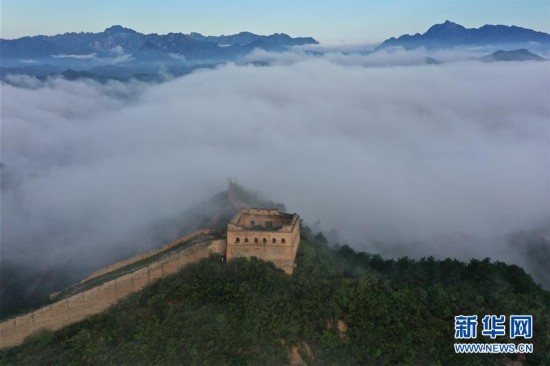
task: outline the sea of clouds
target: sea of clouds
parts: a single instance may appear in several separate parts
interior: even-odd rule
[[[1,86],[2,160],[1,254],[4,259],[46,266],[69,262],[87,270],[109,262],[110,256],[122,242],[149,245],[143,229],[156,219],[172,216],[226,188],[226,179],[231,176],[300,214],[309,224],[320,219],[322,229],[337,228],[341,239],[362,250],[402,255],[468,258],[488,256],[510,262],[520,262],[503,238],[508,234],[550,225],[550,67],[548,62],[486,63],[449,57],[440,65],[421,65],[424,54],[406,53],[402,57],[351,55],[336,53],[314,58],[298,51],[277,56],[257,51],[243,64],[226,64],[211,70],[202,70],[163,83],[68,81],[58,77],[43,81],[25,76],[13,76]]]

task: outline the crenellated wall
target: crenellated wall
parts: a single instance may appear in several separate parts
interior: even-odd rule
[[[224,255],[228,261],[240,257],[254,257],[273,262],[289,274],[293,273],[295,259],[300,240],[300,224],[298,215],[283,214],[276,210],[268,209],[251,209],[241,208],[238,214],[228,225],[226,239],[213,239],[221,235],[214,230],[201,230],[182,237],[162,247],[112,265],[94,272],[80,283],[64,290],[66,298],[27,314],[16,317],[0,323],[0,348],[9,348],[21,344],[26,338],[42,329],[57,330],[96,314],[100,313],[130,294],[141,290],[158,279],[177,272],[189,264],[197,262],[213,253]]]
[[[283,214],[274,209],[245,209],[240,210],[232,221],[228,224],[227,237],[227,261],[241,257],[256,257],[263,260],[272,262],[289,274],[293,273],[295,258],[300,242],[300,227],[299,216],[295,214]],[[273,227],[266,227],[267,222],[271,223]]]
[[[42,329],[57,330],[103,311],[133,292],[139,291],[153,282],[168,275],[175,273],[189,264],[197,262],[213,253],[225,255],[226,251],[226,239],[218,239],[197,244],[168,255],[157,261],[135,271],[39,309],[33,312],[0,323],[0,348],[10,348],[23,343],[24,339]],[[167,249],[184,241],[208,234],[210,230],[203,230],[185,236],[159,249],[106,268],[93,274],[88,279],[104,274],[133,263]]]
[[[213,231],[210,229],[204,229],[197,231],[193,232],[179,238],[159,248],[151,250],[147,252],[133,257],[126,260],[115,263],[107,267],[105,267],[94,272],[81,281],[81,283],[100,276],[137,262],[164,251],[173,247],[183,242],[202,236],[207,235]]]

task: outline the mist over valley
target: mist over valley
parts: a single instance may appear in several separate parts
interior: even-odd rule
[[[433,26],[423,35],[388,40],[377,47],[343,47],[322,45],[311,37],[263,36],[247,32],[219,37],[190,34],[147,35],[116,25],[100,33],[81,33],[2,40],[2,259],[4,271],[26,272],[30,298],[38,290],[42,295],[78,280],[95,269],[159,245],[195,228],[214,222],[222,206],[206,209],[212,196],[225,190],[228,176],[297,212],[315,230],[324,231],[330,241],[388,257],[489,258],[523,266],[539,283],[548,288],[550,281],[544,268],[549,259],[550,199],[548,161],[550,79],[548,34],[506,26],[467,29],[450,21]],[[198,218],[189,213],[200,208],[205,211]],[[515,34],[506,44],[506,31]]]

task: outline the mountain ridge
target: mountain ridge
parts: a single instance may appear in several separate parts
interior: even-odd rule
[[[47,35],[28,36],[15,39],[0,39],[0,53],[2,58],[36,58],[51,57],[55,55],[85,55],[94,53],[99,57],[107,57],[122,53],[131,54],[137,53],[144,44],[155,45],[160,51],[183,54],[187,58],[230,58],[242,53],[247,46],[261,40],[266,50],[275,50],[281,47],[288,47],[309,44],[315,44],[319,42],[311,37],[292,37],[284,33],[276,33],[269,35],[261,35],[248,32],[241,32],[233,35],[207,36],[194,32],[188,34],[171,32],[163,35],[155,33],[146,34],[118,25],[113,25],[100,32],[70,32],[54,35]],[[225,50],[217,46],[221,44],[229,46]]]
[[[526,49],[518,49],[516,50],[505,51],[503,50],[498,50],[489,55],[482,57],[481,60],[486,62],[501,61],[545,61],[546,59],[529,51]]]
[[[425,47],[429,49],[446,48],[450,48],[458,46],[483,46],[503,44],[538,43],[545,46],[550,47],[550,34],[516,26],[498,25],[491,25],[487,24],[477,28],[467,28],[459,24],[447,20],[443,23],[432,25],[424,34],[417,33],[413,35],[407,34],[402,35],[396,38],[394,37],[389,38],[376,47],[377,50],[393,47],[402,47],[409,50],[420,47]]]

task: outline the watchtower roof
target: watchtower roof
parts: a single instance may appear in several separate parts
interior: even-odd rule
[[[299,218],[297,214],[286,214],[274,209],[250,208],[241,208],[228,225],[228,230],[241,231],[261,231],[284,232],[291,232],[298,222]]]

